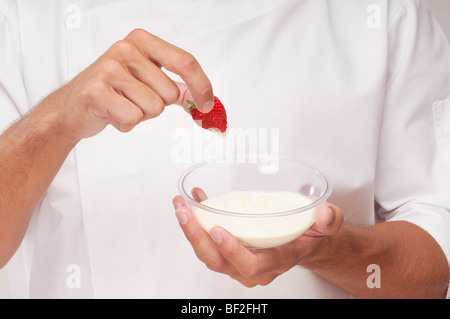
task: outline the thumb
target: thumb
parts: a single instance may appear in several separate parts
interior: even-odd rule
[[[308,235],[317,236],[324,236],[331,235],[337,232],[340,228],[343,222],[343,216],[341,210],[336,206],[328,203],[319,207],[316,213],[316,221],[314,225],[308,230]]]
[[[190,100],[192,101],[193,99],[192,95],[189,90],[186,84],[181,82],[175,82],[180,92],[180,94],[177,101],[174,104],[178,105],[182,107],[189,113],[190,105],[187,101]]]
[[[198,104],[194,99],[188,87],[185,83],[182,82],[178,82],[174,81],[177,86],[180,92],[179,98],[178,99],[174,104],[178,105],[184,108],[186,112],[190,112],[191,105],[186,101],[193,101],[197,106]],[[213,105],[209,105],[206,111],[207,112],[208,112],[212,109]],[[205,112],[203,110],[199,108],[200,113],[201,112]]]

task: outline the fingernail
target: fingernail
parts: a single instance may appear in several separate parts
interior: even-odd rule
[[[214,102],[215,101],[211,100],[207,102],[206,102],[203,107],[203,111],[206,113],[210,112],[213,108],[214,106]]]
[[[331,208],[328,207],[329,219],[327,226],[329,226],[333,223],[334,217],[333,210],[332,212]]]
[[[223,240],[222,235],[219,231],[213,230],[210,233],[211,238],[212,238],[215,243],[220,244],[222,241]]]
[[[176,216],[180,225],[185,225],[187,224],[189,220],[188,221],[188,217],[186,213],[176,213]]]
[[[177,201],[173,202],[174,208],[177,209],[181,207],[183,205],[179,202],[175,202]]]

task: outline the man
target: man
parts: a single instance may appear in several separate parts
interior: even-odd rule
[[[450,181],[449,169],[450,49],[435,21],[421,1],[249,1],[72,1],[5,1],[0,2],[2,71],[0,77],[1,128],[8,128],[0,137],[0,165],[2,180],[0,188],[0,258],[3,266],[14,254],[11,275],[14,296],[39,297],[210,297],[339,298],[350,297],[445,297],[449,279]],[[182,127],[195,145],[198,129],[183,109],[167,106],[175,103],[188,109],[187,100],[192,98],[203,112],[209,112],[214,93],[226,104],[230,126],[260,131],[275,128],[279,133],[279,153],[314,163],[331,177],[335,191],[306,235],[283,247],[253,252],[245,249],[222,228],[213,229],[210,235],[202,232],[179,196],[173,200],[181,227],[200,260],[213,270],[232,276],[236,281],[207,269],[198,261],[169,213],[179,174],[197,159],[177,160],[173,154],[175,132]],[[382,282],[372,287],[369,278],[374,269]]]

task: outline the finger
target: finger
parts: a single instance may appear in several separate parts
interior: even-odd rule
[[[204,231],[195,219],[191,212],[183,203],[179,197],[176,197],[173,202],[176,209],[175,213],[181,227],[185,236],[192,246],[197,257],[211,270],[222,273],[231,275],[235,275],[237,272],[227,261],[221,254],[209,235]]]
[[[188,88],[186,84],[181,82],[175,82],[178,88],[180,93],[178,98],[175,102],[174,104],[181,106],[188,112],[190,112],[191,105],[186,101],[193,101],[194,99]]]
[[[215,259],[213,263],[209,263],[204,261],[204,256],[203,258],[197,249],[196,253],[200,260],[201,260],[212,270],[223,273],[228,275],[239,282],[243,285],[250,288],[259,285],[266,285],[272,281],[278,275],[270,274],[264,274],[255,278],[247,278],[240,273],[235,267],[228,263],[228,262],[223,255],[211,255],[210,258]],[[174,206],[177,210],[182,207],[187,209],[184,199],[180,196],[176,196],[173,200]],[[188,222],[185,217],[181,217],[181,221],[180,224],[184,224]],[[214,249],[207,248],[211,253]],[[247,277],[252,274],[246,273]],[[249,270],[244,270],[243,272],[248,271]]]
[[[343,222],[343,216],[341,210],[337,206],[330,204],[326,204],[319,207],[316,214],[316,220],[314,224],[305,234],[309,236],[325,236],[335,234],[340,228]]]
[[[132,130],[135,126],[144,120],[144,114],[140,108],[126,98],[119,94],[117,94],[116,101],[108,106],[107,112],[110,118],[114,120],[111,124],[113,124],[119,131],[124,132],[128,132]]]
[[[162,66],[168,70],[177,74],[183,79],[192,95],[194,100],[200,111],[204,112],[208,112],[213,108],[214,96],[211,83],[198,62],[191,54],[141,29],[135,29],[125,39],[132,42],[142,51],[143,55],[158,65]]]
[[[138,107],[140,108],[143,114],[143,120],[157,117],[164,111],[165,103],[162,99],[159,94],[155,92],[145,84],[139,81],[125,70],[122,71],[112,82],[114,89],[120,94],[129,100]]]
[[[178,87],[173,80],[170,79],[164,72],[151,62],[147,60],[139,64],[139,67],[130,67],[130,72],[140,81],[149,87],[160,96],[164,103],[164,105],[169,105],[173,104],[178,100],[180,95],[180,91]]]
[[[204,262],[211,258],[216,258],[219,260],[223,260],[223,259],[218,252],[217,248],[215,247],[207,233],[204,231],[195,219],[191,211],[187,207],[185,201],[183,197],[178,195],[173,200],[173,204],[176,211],[175,213],[181,227],[186,237],[191,244],[198,258]],[[207,258],[203,257],[208,253],[212,253],[213,256]]]
[[[230,233],[224,229],[220,227],[213,227],[210,231],[210,235],[213,240],[216,244],[219,250],[224,257],[238,270],[240,274],[247,278],[253,276],[254,268],[253,266],[257,261],[256,255],[246,248]]]
[[[199,202],[201,202],[207,199],[209,199],[208,198],[205,192],[200,188],[197,187],[192,190],[192,194],[195,200]]]
[[[183,197],[179,195],[175,197],[174,198],[172,202],[175,209],[176,210],[181,207],[186,207],[185,201]]]
[[[177,85],[173,80],[169,78],[167,74],[163,72],[159,66],[153,63],[143,55],[141,51],[131,41],[123,40],[114,44],[110,50],[112,55],[121,62],[128,71],[131,74],[138,80],[150,88],[161,97],[165,105],[170,105],[175,103],[179,99],[180,91]],[[119,48],[115,48],[114,46],[119,46]]]
[[[281,266],[285,258],[280,258],[280,256],[275,249],[260,249],[252,251],[243,246],[231,233],[220,227],[214,227],[210,232],[210,234],[223,256],[236,268],[240,275],[254,283],[261,285],[265,285],[271,282],[280,273],[285,272]]]
[[[335,234],[341,227],[344,222],[344,217],[342,212],[340,208],[332,204],[328,204],[328,207],[331,211],[333,216],[332,216],[327,225],[328,231],[329,229],[329,234]]]
[[[141,109],[121,94],[116,91],[111,87],[106,87],[102,90],[101,103],[98,104],[95,110],[91,110],[95,116],[103,118],[121,132],[128,132],[135,126],[143,120],[144,115]]]
[[[230,275],[231,278],[237,281],[243,285],[248,288],[252,288],[258,285],[257,283],[250,279],[246,278],[239,274],[235,274],[237,275]]]

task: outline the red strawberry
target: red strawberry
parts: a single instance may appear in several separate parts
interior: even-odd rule
[[[191,106],[190,113],[195,122],[205,129],[216,131],[225,132],[227,128],[227,117],[225,109],[223,105],[217,97],[214,97],[214,106],[212,110],[207,113],[203,113],[199,111],[193,101],[187,101]]]

